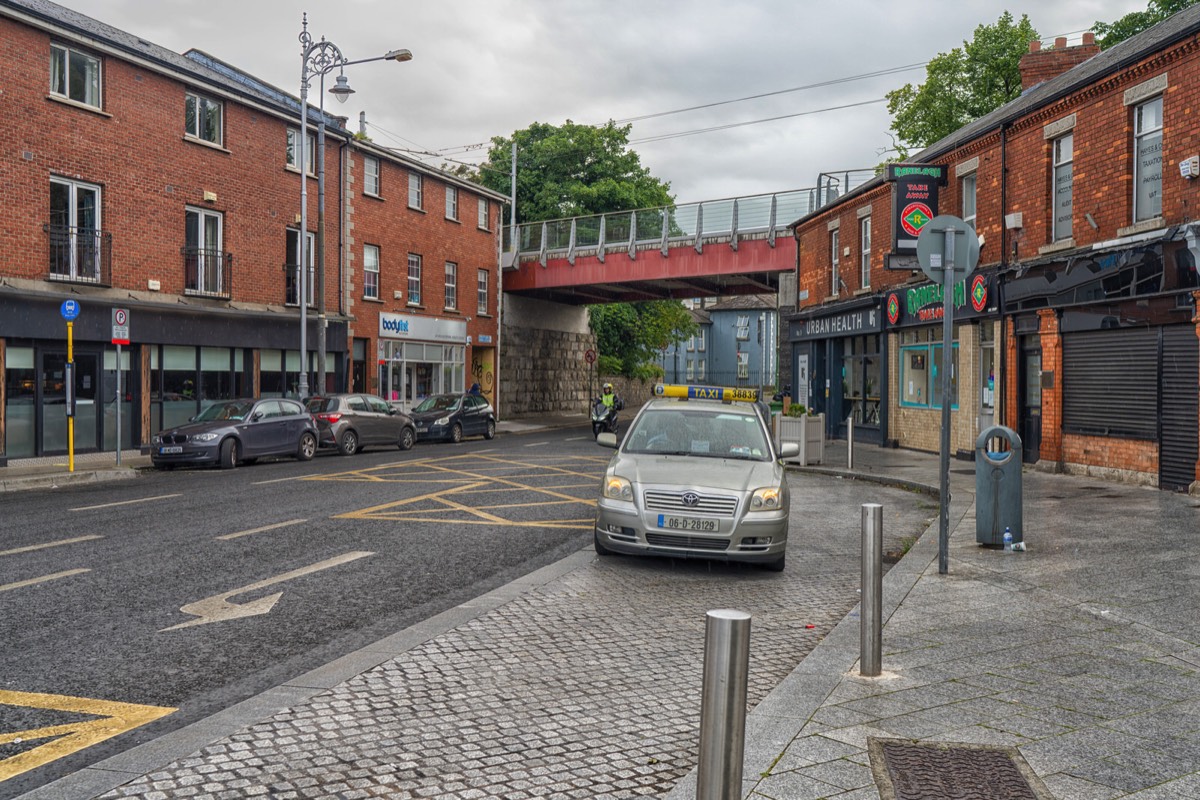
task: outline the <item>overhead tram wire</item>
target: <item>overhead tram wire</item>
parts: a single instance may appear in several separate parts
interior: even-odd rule
[[[713,132],[788,119],[820,113],[847,109],[885,102],[887,98],[878,98],[870,100],[772,117],[726,124],[712,127],[688,130],[628,140],[630,145],[663,141],[671,139]]]

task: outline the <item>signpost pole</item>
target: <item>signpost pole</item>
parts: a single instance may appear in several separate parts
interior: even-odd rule
[[[953,292],[955,280],[954,262],[955,254],[955,229],[949,226],[945,231],[943,274],[943,323],[942,346],[942,402],[940,456],[940,497],[938,574],[948,574],[949,513],[949,460],[952,395],[953,345]]]
[[[122,441],[121,434],[122,398],[121,375],[121,344],[116,344],[116,412],[115,414],[116,424],[115,428],[116,432],[116,466],[121,466],[121,461]]]
[[[68,471],[74,473],[74,410],[73,406],[74,396],[73,322],[68,320],[66,324],[67,328],[67,355],[66,380],[69,384],[64,389],[66,400],[66,408],[68,427]]]

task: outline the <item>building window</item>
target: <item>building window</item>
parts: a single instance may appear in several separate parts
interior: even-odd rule
[[[185,135],[217,145],[222,145],[222,120],[223,108],[222,103],[194,93],[188,91],[185,98]]]
[[[1073,198],[1073,173],[1072,169],[1073,151],[1073,134],[1069,133],[1053,141],[1053,181],[1054,191],[1053,214],[1053,241],[1062,241],[1072,237]]]
[[[1138,222],[1161,217],[1163,100],[1160,96],[1138,106],[1135,111],[1134,221]]]
[[[186,208],[184,257],[185,261],[185,290],[201,294],[223,294],[226,281],[224,270],[225,255],[223,251],[223,221],[220,213],[204,209]]]
[[[445,215],[447,219],[454,220],[458,220],[458,191],[456,187],[451,186],[447,186],[445,192]]]
[[[101,282],[102,255],[100,221],[101,187],[54,177],[50,182],[50,275],[55,278],[96,282]]]
[[[377,157],[370,156],[364,156],[364,192],[374,196],[380,196],[380,163]]]
[[[423,177],[420,173],[409,172],[409,189],[408,204],[410,208],[423,209]]]
[[[477,198],[477,225],[480,229],[489,230],[489,201],[485,198]]]
[[[296,146],[299,136],[299,129],[289,128],[287,134],[286,165],[294,169],[299,169],[299,156]],[[315,175],[315,161],[316,143],[314,134],[306,134],[305,161],[305,170],[308,175]]]
[[[289,228],[286,235],[285,280],[286,293],[285,302],[289,305],[298,305],[299,272],[297,263],[298,255],[297,249],[299,229]],[[305,262],[307,266],[306,285],[306,299],[309,306],[314,305],[315,293],[314,289],[315,281],[315,237],[313,233],[305,232]]]
[[[53,95],[96,108],[101,108],[101,63],[98,58],[74,49],[61,45],[51,45],[50,91]]]
[[[901,405],[907,407],[942,408],[943,347],[941,341],[933,341],[933,329],[919,332],[920,341],[916,344],[902,346],[900,353],[901,384],[902,388]],[[958,345],[956,341],[953,345],[951,372],[952,408],[957,406]],[[940,338],[940,327],[936,333]]]
[[[687,340],[686,348],[687,352],[695,352],[695,335]]]
[[[380,281],[380,251],[378,246],[370,245],[364,245],[363,256],[363,295],[365,299],[379,299]]]
[[[457,264],[453,262],[445,262],[445,310],[457,310]]]
[[[738,315],[736,322],[736,327],[735,336],[738,341],[749,341],[749,319],[748,315]]]
[[[704,381],[706,372],[706,361],[703,359],[698,359],[696,365],[696,379],[699,381]]]
[[[962,218],[972,229],[976,229],[976,174],[972,173],[962,177],[961,182],[962,210]]]
[[[421,282],[422,260],[420,255],[409,253],[408,258],[407,299],[408,305],[420,305],[421,301]]]
[[[686,379],[689,381],[694,380],[695,374],[694,360],[690,358],[686,358]]]
[[[477,287],[477,312],[482,315],[488,315],[488,285],[489,279],[487,270],[480,269],[478,272]]]
[[[871,216],[865,216],[860,221],[860,256],[861,288],[867,288],[870,286],[871,238]]]
[[[831,296],[837,296],[839,292],[840,277],[838,273],[839,270],[840,230],[836,229],[830,232],[831,264]]]
[[[737,352],[737,379],[749,379],[749,352]]]

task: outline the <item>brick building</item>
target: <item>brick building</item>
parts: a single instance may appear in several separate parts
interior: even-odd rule
[[[9,146],[0,153],[0,178],[7,197],[0,214],[0,461],[67,451],[64,405],[68,342],[62,302],[73,299],[81,311],[70,327],[76,403],[74,448],[80,452],[115,449],[118,412],[124,447],[147,446],[154,432],[186,419],[213,399],[293,394],[304,362],[315,392],[321,369],[318,330],[324,321],[326,390],[367,390],[409,403],[425,392],[461,390],[477,381],[494,397],[498,330],[498,243],[501,196],[352,136],[343,119],[326,115],[324,215],[318,214],[317,110],[308,111],[307,356],[300,355],[298,100],[202,52],[177,54],[45,0],[0,0],[3,89],[0,99]],[[128,311],[130,343],[119,351],[111,342],[114,309]],[[324,216],[324,247],[317,247],[318,221]]]
[[[1172,489],[1200,487],[1200,427],[1197,392],[1200,381],[1200,280],[1197,276],[1200,132],[1192,90],[1200,79],[1200,7],[1194,7],[1102,53],[1089,33],[1074,47],[1062,38],[1045,50],[1035,41],[1020,63],[1026,90],[1020,97],[918,153],[909,165],[896,167],[794,223],[799,255],[797,302],[785,321],[794,375],[808,374],[807,390],[836,437],[853,417],[858,439],[931,451],[939,448],[943,364],[952,370],[952,451],[972,453],[979,431],[1001,423],[1022,435],[1025,459],[1050,469],[1111,476]],[[929,283],[919,270],[914,247],[920,223],[937,213],[959,216],[976,230],[980,243],[979,267],[954,289],[954,339],[949,360],[942,354],[942,286]]]

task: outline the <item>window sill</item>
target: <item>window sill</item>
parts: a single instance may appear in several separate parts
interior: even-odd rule
[[[1116,233],[1118,237],[1124,237],[1161,229],[1166,227],[1166,221],[1162,216],[1150,219],[1122,228],[1118,228]]]
[[[492,232],[490,228],[486,226],[477,226],[477,230],[481,232],[488,233],[490,234]]]
[[[450,307],[446,307],[442,309],[444,314],[450,314],[458,316],[462,315],[459,309]]]
[[[414,303],[408,303],[404,306],[408,309],[416,310],[420,311],[424,311],[425,307],[422,305]]]
[[[410,204],[408,205],[408,209],[422,214],[426,213],[424,209],[418,206],[414,206]]]
[[[365,296],[360,299],[364,302],[378,304],[383,305],[385,301],[380,298],[376,297],[367,297]]]
[[[1043,246],[1038,249],[1038,254],[1043,255],[1066,250],[1072,249],[1076,246],[1074,238],[1068,238]]]
[[[865,286],[853,292],[853,295],[857,297],[865,295],[872,293],[873,289],[869,286]]]
[[[181,139],[187,143],[197,145],[220,152],[230,155],[232,155],[231,151],[218,144],[186,134],[184,134]]]
[[[299,175],[299,170],[296,166],[289,164],[285,164],[285,170],[292,173]],[[307,172],[307,177],[314,179],[317,177],[314,172]]]
[[[477,312],[477,319],[491,319],[493,316],[485,312]]]
[[[446,221],[451,222],[457,224],[461,224],[460,220],[454,217],[446,216],[445,219]]]
[[[385,202],[385,198],[378,194],[364,190],[362,194],[365,197],[373,199],[381,202]]]
[[[50,94],[46,99],[67,106],[92,113],[103,117],[110,118],[114,116],[110,113],[106,112],[99,107],[93,106],[56,95]]]

